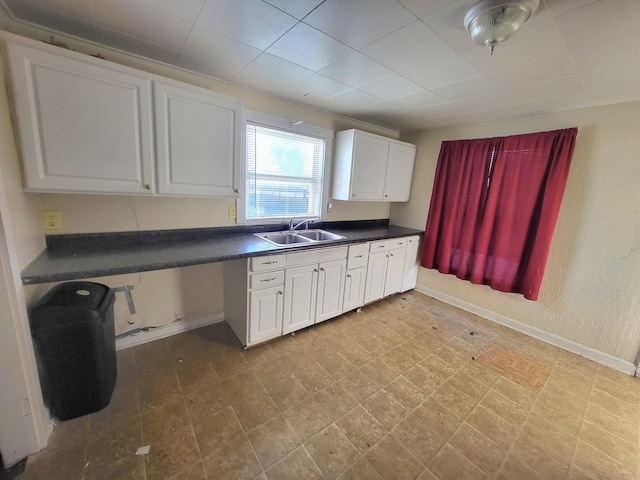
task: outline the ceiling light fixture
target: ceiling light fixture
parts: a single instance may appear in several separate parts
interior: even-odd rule
[[[516,32],[531,16],[536,10],[539,4],[539,0],[480,0],[469,9],[464,18],[464,26],[475,43],[489,48],[492,54],[495,46],[513,36]]]

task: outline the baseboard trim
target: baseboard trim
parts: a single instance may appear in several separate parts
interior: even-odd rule
[[[416,285],[415,291],[427,295],[464,310],[477,315],[537,339],[592,360],[600,364],[632,376],[636,375],[636,365],[630,362],[570,340],[560,336],[523,323],[505,316],[477,306],[454,297],[421,285]]]
[[[116,350],[120,350],[149,342],[212,324],[224,321],[224,311],[216,314],[209,314],[189,319],[180,320],[164,326],[151,328],[149,330],[138,332],[133,334],[116,337]]]

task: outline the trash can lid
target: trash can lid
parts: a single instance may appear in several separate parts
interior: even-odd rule
[[[108,286],[93,282],[88,282],[76,281],[74,282],[68,282],[56,285],[43,297],[34,305],[34,310],[50,307],[71,307],[84,310],[89,310],[98,311],[111,290]]]

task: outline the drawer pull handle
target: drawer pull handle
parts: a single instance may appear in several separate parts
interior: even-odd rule
[[[276,292],[280,295],[283,295],[283,292],[281,291]]]
[[[361,258],[364,256],[362,255],[356,255],[358,256],[354,256],[354,258]]]
[[[276,277],[272,277],[274,278],[264,279],[262,279],[261,282],[268,282],[275,281],[276,279]]]
[[[320,268],[321,273],[322,271],[326,271],[325,270],[324,268]]]
[[[351,278],[351,275],[349,274],[348,273],[347,278]]]
[[[312,271],[317,273],[318,271],[318,269],[315,269]]]
[[[262,262],[262,265],[270,265],[278,262],[276,261],[265,261],[267,262]]]

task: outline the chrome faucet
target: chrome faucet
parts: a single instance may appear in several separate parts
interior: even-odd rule
[[[300,222],[295,225],[293,224],[294,218],[295,217],[291,217],[289,221],[289,231],[293,231],[297,229],[299,227],[304,224],[305,225],[305,229],[308,229],[308,225],[311,220],[304,220]]]

